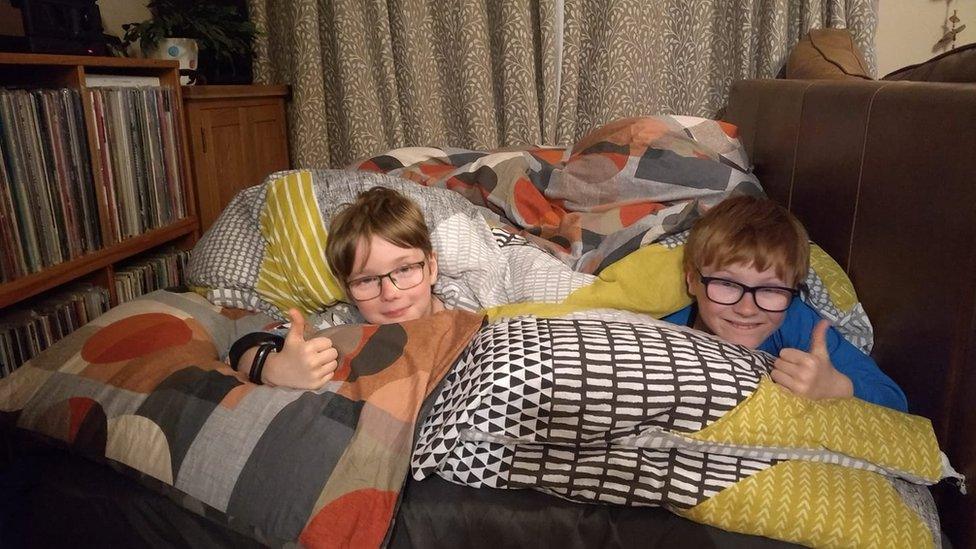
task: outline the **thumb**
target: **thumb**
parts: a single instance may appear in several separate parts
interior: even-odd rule
[[[811,334],[809,353],[823,357],[829,358],[829,352],[827,348],[827,332],[830,327],[830,322],[825,319],[820,319],[814,328]]]
[[[291,321],[291,326],[287,335],[288,338],[298,339],[304,342],[305,338],[305,317],[297,308],[291,308],[288,313]]]

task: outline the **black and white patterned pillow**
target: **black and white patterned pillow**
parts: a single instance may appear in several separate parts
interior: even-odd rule
[[[762,374],[770,371],[770,356],[648,318],[644,323],[586,318],[545,319],[518,316],[483,327],[447,379],[420,433],[411,466],[417,479],[436,474],[462,484],[503,488],[535,488],[573,499],[631,504],[689,506],[739,480],[769,466],[769,461],[706,454],[687,448],[640,448],[630,442],[637,436],[700,431],[752,394]]]

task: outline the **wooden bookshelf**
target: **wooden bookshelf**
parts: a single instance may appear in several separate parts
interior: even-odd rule
[[[0,53],[0,87],[74,88],[80,92],[86,128],[88,150],[103,243],[101,248],[72,259],[47,267],[40,271],[0,284],[0,308],[4,308],[72,281],[82,280],[109,288],[112,306],[118,303],[111,280],[115,265],[143,252],[170,245],[184,250],[193,245],[199,236],[199,229],[194,188],[187,149],[189,142],[185,125],[177,61],[164,60],[34,54]],[[109,238],[109,203],[105,188],[105,176],[98,160],[99,142],[94,123],[93,98],[85,83],[87,74],[157,77],[161,86],[172,89],[173,126],[179,138],[178,162],[186,216],[171,223],[116,242]]]

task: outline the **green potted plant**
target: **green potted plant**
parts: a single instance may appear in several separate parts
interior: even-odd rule
[[[240,81],[240,66],[245,65],[249,74],[253,42],[258,31],[239,8],[225,2],[185,0],[151,0],[147,5],[153,17],[141,22],[124,24],[123,44],[127,47],[132,44],[139,43],[144,56],[180,59],[182,68],[196,69],[196,47],[200,55],[200,70],[211,84],[223,80]],[[195,41],[195,46],[187,40]]]

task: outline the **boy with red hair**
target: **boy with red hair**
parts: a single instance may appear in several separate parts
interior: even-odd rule
[[[689,326],[715,335],[726,341],[767,352],[776,357],[771,374],[772,380],[794,393],[812,399],[853,397],[906,412],[907,402],[901,389],[879,369],[874,360],[847,341],[810,307],[797,297],[809,267],[809,242],[806,230],[790,212],[769,199],[738,195],[719,203],[694,224],[684,251],[683,263],[689,294],[696,300],[692,305],[664,318],[673,323]]]

